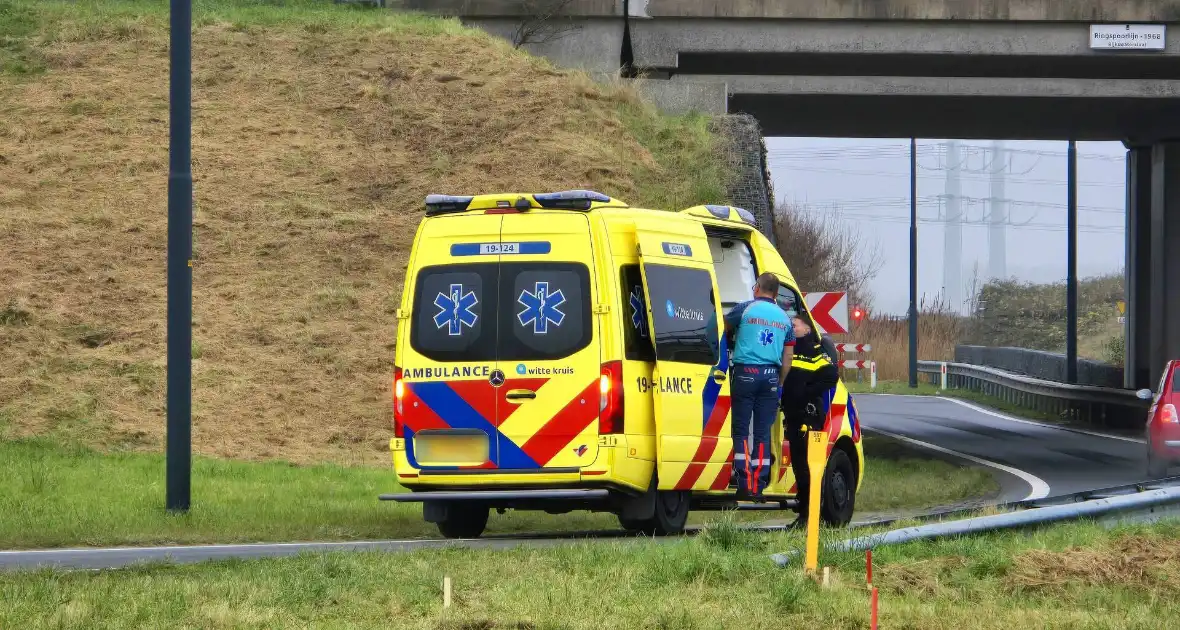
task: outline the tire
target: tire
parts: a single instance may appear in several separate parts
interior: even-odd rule
[[[1168,471],[1169,462],[1161,459],[1155,456],[1150,443],[1148,443],[1146,461],[1147,459],[1147,473],[1150,479],[1157,479],[1165,477]]]
[[[821,521],[827,526],[845,526],[851,521],[855,506],[856,482],[852,464],[848,456],[843,450],[833,449],[828,461],[823,479],[820,511]]]
[[[691,495],[689,491],[658,491],[656,497],[656,510],[655,515],[650,524],[652,533],[659,536],[676,535],[683,533],[689,512]]]
[[[455,502],[448,506],[446,518],[436,524],[442,536],[449,539],[474,538],[480,537],[486,528],[490,512],[490,508],[486,506],[463,504],[465,503]]]
[[[642,532],[647,533],[649,522],[644,520],[631,519],[627,519],[620,516],[619,521],[620,525],[625,531],[637,533]]]

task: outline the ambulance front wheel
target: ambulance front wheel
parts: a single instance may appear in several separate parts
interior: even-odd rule
[[[821,521],[827,526],[845,526],[851,521],[855,505],[856,486],[852,463],[847,454],[838,448],[831,451],[823,479],[823,491],[820,510]]]

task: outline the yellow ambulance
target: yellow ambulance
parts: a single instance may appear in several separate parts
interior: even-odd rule
[[[625,529],[663,535],[683,531],[689,511],[735,508],[728,365],[722,314],[751,296],[756,275],[771,271],[782,281],[779,304],[811,320],[790,270],[746,210],[725,206],[697,206],[678,212],[638,209],[598,192],[577,190],[542,194],[430,195],[413,244],[400,305],[393,382],[392,461],[398,483],[409,491],[380,496],[384,500],[423,503],[424,517],[449,538],[479,537],[487,526],[490,510],[598,511],[615,513]],[[850,521],[864,469],[860,427],[852,399],[841,382],[829,398],[826,425],[828,461],[823,484],[821,517],[831,525]],[[780,421],[771,433],[775,449],[766,506],[791,507],[796,488]]]

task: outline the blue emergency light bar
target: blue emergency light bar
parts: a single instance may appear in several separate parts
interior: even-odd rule
[[[718,205],[707,205],[703,206],[714,216],[720,219],[727,220],[731,220],[731,207],[741,220],[751,225],[756,225],[756,221],[753,215],[747,210],[743,208]]]
[[[431,194],[426,197],[425,204],[427,209],[425,214],[429,216],[446,213],[461,212],[465,211],[473,200],[475,196],[459,196],[451,195]]]
[[[589,210],[594,202],[606,203],[612,201],[609,196],[594,191],[584,190],[570,190],[559,192],[536,194],[532,196],[543,208],[558,209],[556,208]]]
[[[751,225],[756,225],[756,220],[752,213],[747,210],[743,208],[738,207],[734,207],[734,209],[742,220]]]

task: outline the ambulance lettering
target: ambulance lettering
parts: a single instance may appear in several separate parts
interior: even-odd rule
[[[412,379],[466,378],[486,378],[490,376],[491,368],[487,365],[482,366],[459,366],[416,368],[406,368],[403,378]]]

